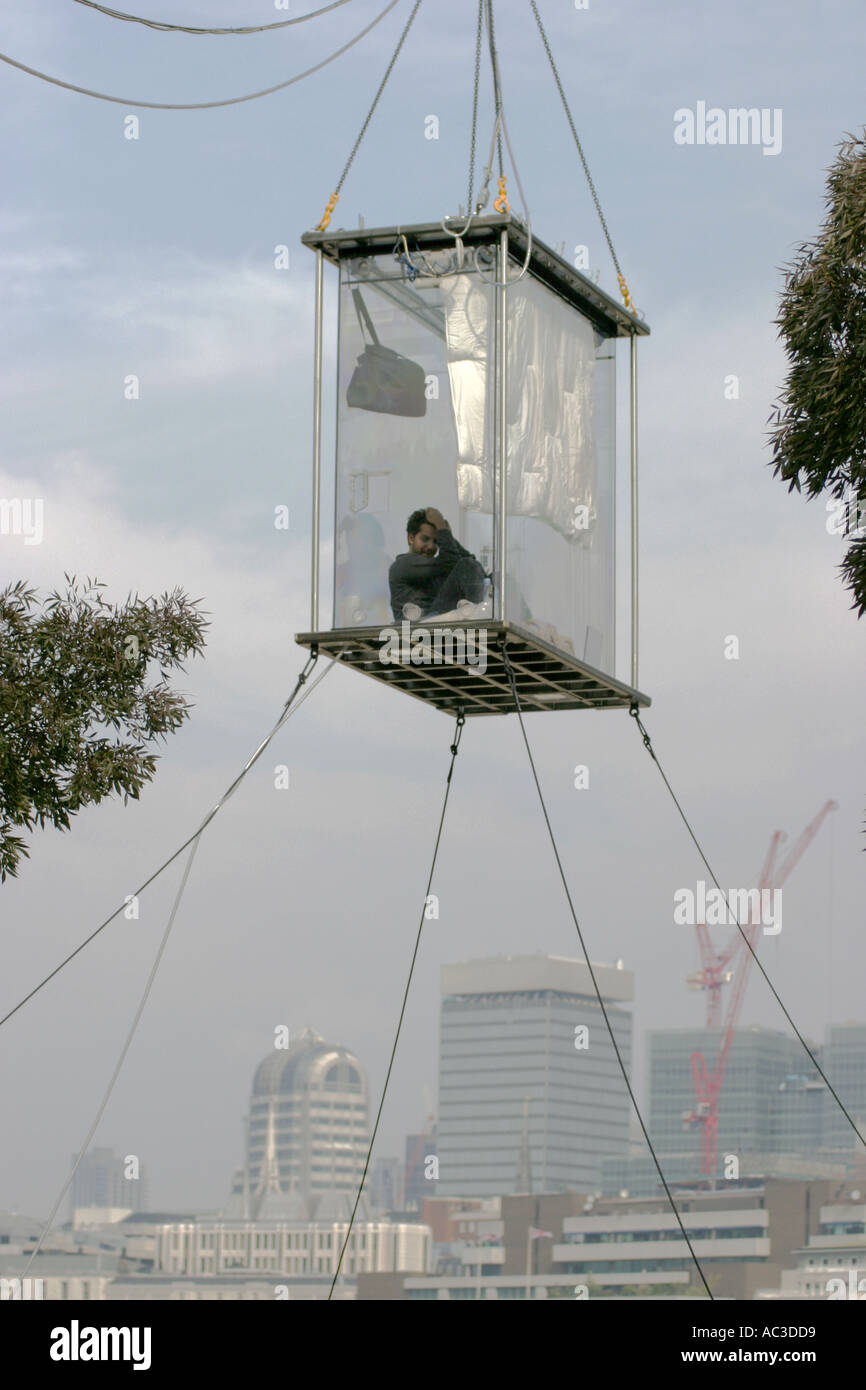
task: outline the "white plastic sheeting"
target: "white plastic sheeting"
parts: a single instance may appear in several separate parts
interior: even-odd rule
[[[507,445],[508,463],[507,508],[509,515],[533,517],[546,522],[569,540],[591,544],[596,516],[596,455],[593,412],[596,335],[588,320],[527,277],[507,289],[508,337]],[[488,394],[488,361],[492,346],[492,300],[490,287],[469,274],[442,279],[448,368],[458,446],[457,481],[459,504],[470,511],[493,512],[492,391]]]

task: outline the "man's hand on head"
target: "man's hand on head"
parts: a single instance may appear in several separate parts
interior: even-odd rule
[[[426,510],[426,515],[429,522],[438,530],[446,529],[450,531],[450,526],[438,509],[429,506]]]

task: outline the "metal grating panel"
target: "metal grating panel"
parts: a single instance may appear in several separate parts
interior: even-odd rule
[[[466,716],[505,714],[517,712],[511,685],[503,658],[505,647],[523,712],[569,709],[627,709],[634,704],[645,707],[651,703],[647,696],[561,652],[514,623],[491,621],[428,623],[404,624],[407,654],[413,637],[438,627],[458,634],[462,628],[475,634],[486,633],[485,669],[465,662],[419,664],[383,662],[380,655],[388,640],[380,628],[346,628],[325,632],[298,634],[297,643],[341,660],[343,664],[454,716],[462,708]]]

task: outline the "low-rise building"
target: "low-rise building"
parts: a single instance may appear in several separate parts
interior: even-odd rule
[[[348,1224],[344,1215],[335,1220],[320,1216],[314,1221],[256,1221],[208,1220],[162,1226],[156,1233],[154,1272],[200,1278],[239,1274],[281,1276],[334,1276]],[[422,1224],[364,1220],[354,1224],[342,1265],[342,1273],[351,1278],[363,1272],[425,1272],[429,1266],[431,1231]]]
[[[500,1220],[491,1213],[451,1212],[449,1246],[435,1245],[436,1267],[428,1274],[380,1281],[375,1274],[359,1276],[358,1295],[361,1299],[394,1298],[418,1299],[660,1297],[704,1296],[703,1282],[667,1198],[601,1198],[575,1193],[502,1196]],[[676,1185],[672,1191],[689,1241],[716,1298],[750,1299],[781,1280],[783,1271],[791,1266],[797,1250],[818,1235],[818,1214],[837,1189],[838,1183],[755,1178]],[[462,1243],[454,1224],[462,1218],[465,1228]]]
[[[0,1257],[0,1301],[99,1301],[105,1299],[107,1289],[117,1272],[119,1263],[118,1255],[65,1253],[44,1255],[41,1251],[30,1265],[30,1254]]]
[[[837,1193],[834,1200],[820,1207],[818,1229],[805,1246],[794,1251],[796,1267],[782,1271],[779,1289],[761,1289],[757,1296],[767,1298],[775,1297],[832,1300],[866,1300],[866,1206],[860,1189],[852,1189],[845,1195]]]
[[[270,1301],[327,1299],[347,1230],[351,1203],[335,1194],[315,1202],[315,1218],[308,1213],[276,1220],[234,1220],[219,1214],[196,1216],[133,1213],[124,1220],[76,1232],[66,1229],[51,1233],[28,1269],[42,1222],[26,1222],[15,1250],[0,1248],[0,1299],[13,1300],[266,1299]],[[429,1271],[432,1232],[418,1221],[372,1220],[362,1200],[347,1246],[334,1298],[354,1298],[359,1271],[404,1275]]]

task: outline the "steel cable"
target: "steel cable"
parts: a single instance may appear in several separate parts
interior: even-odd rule
[[[640,718],[638,706],[632,706],[630,712],[642,737],[643,744],[656,766],[680,816],[715,886],[721,894],[731,921],[735,924],[754,961],[797,1038],[861,1143],[866,1147],[866,1140],[808,1045],[774,985],[737,917],[732,911],[726,894],[720,886],[715,874],[656,755],[649,735]]]
[[[525,726],[514,674],[503,642],[502,657],[511,686],[517,714],[532,773],[557,866],[583,955],[624,1083],[663,1187],[686,1245],[708,1296],[712,1301],[713,1295],[670,1190],[632,1088],[601,993],[574,906],[540,784]]]
[[[75,0],[75,2],[99,12],[108,17],[141,25],[160,32],[178,32],[190,35],[207,35],[211,36],[234,35],[247,35],[282,29],[305,22],[347,4],[351,0],[336,0],[318,9],[296,17],[263,25],[215,28],[189,26],[153,20],[113,9],[98,3],[97,0]]]
[[[342,651],[333,660],[316,678],[300,698],[296,698],[318,659],[317,655],[311,655],[299,676],[295,687],[274,727],[260,744],[237,777],[209,813],[196,831],[155,871],[142,884],[132,896],[138,897],[189,847],[196,842],[236,789],[288,718],[294,713],[340,658]],[[128,905],[126,900],[86,938],[37,985],[0,1019],[0,1028],[7,1022],[100,934]]]
[[[422,910],[393,1043],[381,1096],[360,1182],[328,1295],[328,1301],[331,1301],[351,1234],[371,1159],[392,1071],[421,939],[429,895],[437,860],[450,792],[453,773],[465,722],[462,709],[457,718],[454,738],[450,747],[451,759],[447,776],[445,793],[425,893],[425,901]]]
[[[186,110],[204,110],[226,107],[247,102],[281,91],[321,70],[350,49],[369,33],[401,0],[391,0],[376,18],[345,44],[325,59],[291,78],[272,86],[243,96],[209,102],[187,103],[165,103],[112,96],[98,91],[67,82],[30,67],[0,52],[0,60],[10,66],[55,86],[96,99],[126,106],[135,106],[149,109],[177,111]]]

